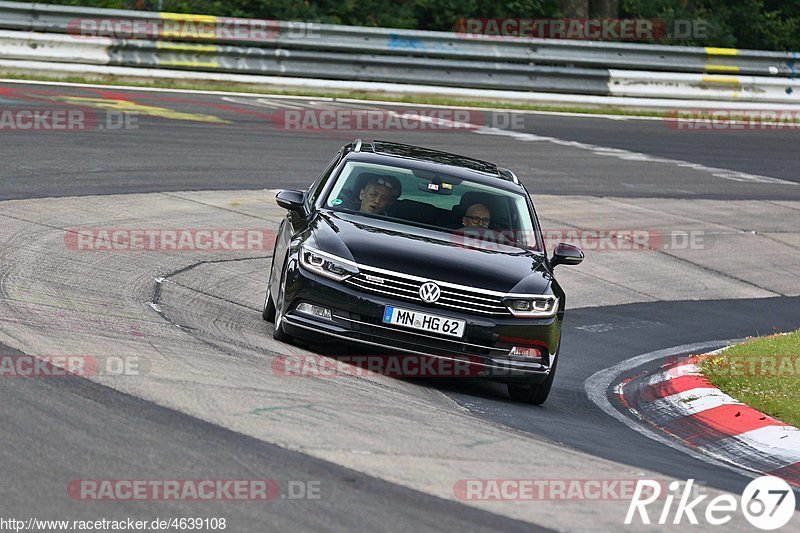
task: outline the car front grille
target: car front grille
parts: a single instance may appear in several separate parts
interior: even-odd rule
[[[422,303],[419,293],[420,286],[427,280],[381,269],[375,269],[359,265],[360,273],[345,280],[346,284],[364,291],[418,303]],[[437,302],[427,305],[449,309],[456,309],[467,312],[488,316],[512,316],[497,293],[486,292],[472,288],[455,284],[436,282],[440,286],[441,294]]]

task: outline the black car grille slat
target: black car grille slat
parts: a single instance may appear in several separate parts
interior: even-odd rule
[[[401,274],[372,271],[367,268],[361,267],[360,273],[347,279],[345,283],[364,291],[387,295],[399,299],[416,302],[421,302],[418,292],[422,282],[405,277]],[[512,316],[507,308],[503,305],[499,296],[473,291],[468,288],[441,287],[441,298],[430,306],[452,309],[458,309],[473,313],[494,316]]]
[[[441,296],[439,300],[440,302],[444,301],[453,303],[450,305],[465,305],[465,304],[477,306],[487,308],[487,310],[498,310],[499,308],[498,306],[489,304],[485,304],[474,302],[469,302],[457,299],[444,296]]]
[[[414,299],[419,299],[415,296],[418,292],[416,291],[394,288],[381,285],[365,284],[360,280],[354,280],[352,279],[347,281],[351,285],[367,291],[391,295],[399,298]]]
[[[453,297],[459,299],[464,298],[468,298],[472,300],[483,302],[488,302],[493,303],[496,305],[503,305],[497,303],[500,299],[484,296],[480,296],[464,293],[460,293],[447,288],[442,288],[442,297]]]

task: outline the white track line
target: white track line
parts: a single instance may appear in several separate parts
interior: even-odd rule
[[[372,105],[372,104],[405,107],[441,109],[462,109],[491,112],[510,111],[521,114],[561,116],[587,118],[599,118],[616,121],[642,120],[649,121],[664,121],[665,117],[629,114],[622,115],[603,113],[601,109],[594,110],[590,108],[583,112],[513,109],[500,107],[494,108],[490,107],[463,105],[425,104],[391,101],[376,99],[365,100],[354,98],[345,98],[318,96],[306,96],[251,92],[193,89],[182,89],[102,84],[104,83],[84,83],[53,81],[27,80],[11,78],[0,78],[0,83],[43,85],[88,88],[100,88],[112,90],[176,93],[224,96],[236,96],[254,98],[265,97],[270,99],[291,100],[309,100],[334,102],[343,102]],[[750,104],[744,105],[740,102],[719,102],[719,109],[766,110],[774,110],[775,104]],[[688,105],[688,109],[696,108]]]
[[[667,380],[685,376],[696,376],[701,374],[695,362],[687,362],[678,365],[670,366],[663,374]]]
[[[792,426],[766,426],[731,437],[761,452],[766,456],[772,458],[786,466],[800,462],[800,430]]]
[[[798,183],[778,178],[707,166],[680,160],[657,157],[642,153],[607,147],[514,131],[475,125],[474,133],[512,137],[517,140],[529,142],[548,142],[558,145],[586,150],[598,155],[615,157],[621,160],[668,164],[709,173],[713,176],[727,180],[739,182],[796,186]],[[168,92],[270,99],[291,100],[319,100],[333,102],[338,99],[320,97],[304,97],[271,95],[267,93],[246,93],[218,91],[149,88],[129,86],[111,86],[99,84],[90,84],[20,80],[0,78],[0,83],[34,84],[79,87],[101,88],[135,91]],[[416,106],[418,108],[446,108],[479,110],[499,112],[504,110],[491,108],[460,106],[439,106],[351,99],[339,99],[338,101],[352,103]],[[633,117],[625,116],[582,114],[570,113],[505,110],[516,113],[543,114],[573,116],[585,116],[591,118],[604,118],[616,120],[625,120]],[[638,117],[644,119],[665,120],[658,117]],[[283,104],[292,109],[296,104]]]
[[[650,403],[651,408],[660,412],[681,412],[683,416],[687,416],[692,415],[718,407],[722,405],[736,404],[741,405],[741,402],[735,399],[715,388],[705,387],[707,388],[697,388],[663,397]]]
[[[542,136],[514,131],[485,127],[474,132],[479,134],[503,136],[526,142],[548,142],[556,145],[590,151],[596,155],[613,157],[626,161],[668,164],[708,173],[716,177],[732,181],[765,184],[774,184],[795,186],[799,183],[778,178],[707,166],[680,160],[654,156],[647,154],[620,149],[606,147],[575,141],[569,141],[553,137]]]

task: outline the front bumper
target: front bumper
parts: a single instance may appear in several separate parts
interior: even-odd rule
[[[412,354],[457,363],[461,369],[469,368],[464,375],[479,377],[510,383],[538,383],[546,379],[557,354],[561,333],[561,315],[545,319],[527,319],[511,317],[492,318],[425,305],[364,292],[306,271],[294,263],[287,273],[286,288],[286,305],[283,327],[289,335],[315,343],[345,342],[376,355]],[[461,339],[383,324],[382,318],[387,305],[463,320],[466,324],[464,335]],[[299,303],[308,303],[329,309],[332,313],[332,320],[297,312],[296,308]],[[509,356],[510,347],[521,344],[537,346],[541,352],[541,358]]]

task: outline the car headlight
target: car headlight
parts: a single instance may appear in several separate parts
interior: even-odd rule
[[[544,295],[542,296],[532,296],[508,297],[503,300],[504,304],[515,317],[534,318],[548,318],[554,316],[558,309],[558,297]]]
[[[307,245],[302,245],[300,251],[300,263],[302,267],[309,271],[324,277],[338,281],[342,281],[347,278],[358,273],[358,269],[355,263],[326,252],[323,252]]]

